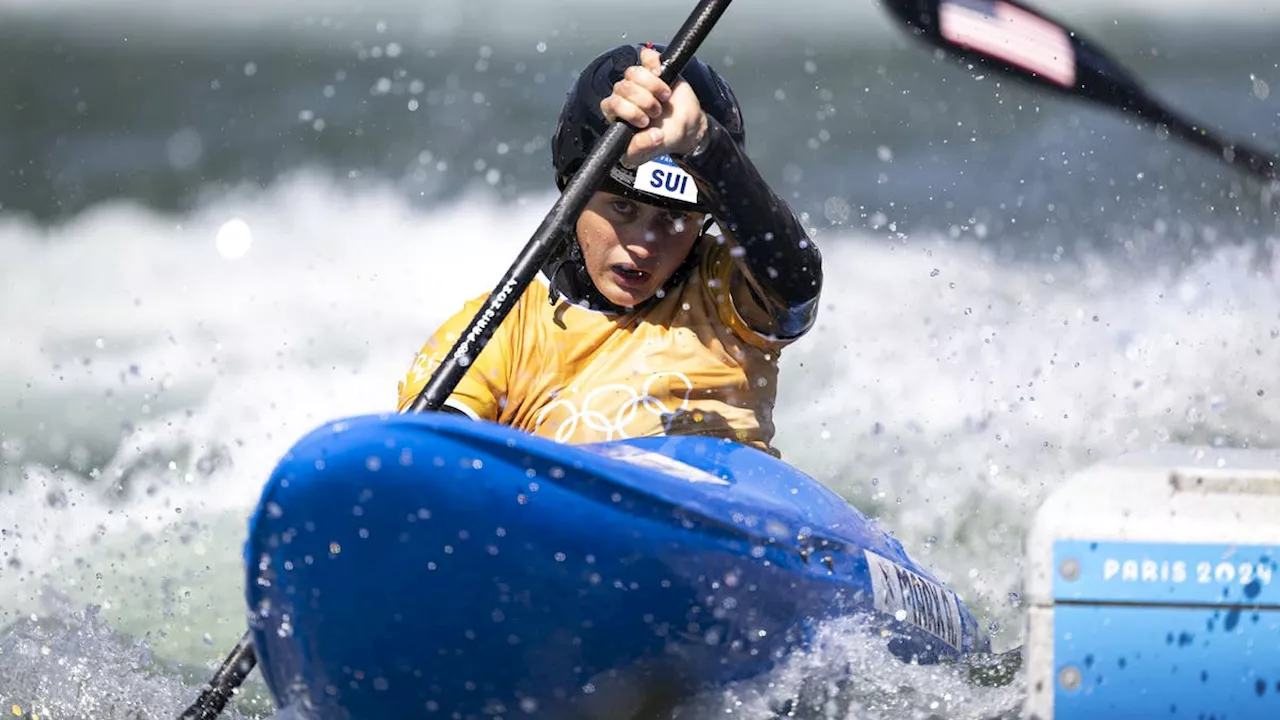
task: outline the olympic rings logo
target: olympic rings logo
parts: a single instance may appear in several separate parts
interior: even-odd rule
[[[580,408],[568,399],[559,399],[544,407],[537,416],[535,429],[541,427],[553,411],[562,408],[569,414],[558,425],[554,438],[558,442],[568,442],[577,432],[580,426],[605,435],[605,441],[632,437],[627,430],[641,410],[656,418],[687,409],[693,388],[691,380],[682,372],[669,371],[651,374],[639,391],[625,384],[616,383],[595,387],[584,398]],[[652,394],[653,384],[665,378],[672,378],[684,387],[678,407],[671,408],[660,398]],[[603,399],[608,396],[621,396],[616,404]],[[671,394],[676,396],[680,391],[675,389]]]

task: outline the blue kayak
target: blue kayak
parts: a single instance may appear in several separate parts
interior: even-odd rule
[[[766,453],[725,440],[699,437],[652,437],[581,446],[564,445],[496,425],[443,413],[354,417],[326,424],[301,439],[275,468],[250,525],[247,547],[247,598],[260,669],[277,703],[313,718],[627,718],[698,691],[765,673],[809,640],[818,622],[839,616],[863,615],[900,659],[929,663],[990,650],[986,634],[959,598],[908,557],[902,546],[828,488]]]

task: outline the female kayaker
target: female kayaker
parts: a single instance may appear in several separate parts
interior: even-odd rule
[[[567,96],[551,143],[557,184],[562,191],[612,121],[619,118],[638,128],[623,160],[611,172],[576,223],[576,232],[546,264],[448,399],[446,409],[566,442],[583,443],[653,435],[700,434],[726,437],[770,451],[779,351],[813,327],[822,282],[821,255],[785,201],[774,193],[745,154],[743,120],[731,88],[714,70],[694,58],[672,86],[661,81],[659,49],[622,45],[600,55],[587,66]],[[487,293],[466,305],[431,336],[399,387],[399,408],[408,408],[487,297]]]

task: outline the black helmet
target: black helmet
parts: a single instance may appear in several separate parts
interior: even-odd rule
[[[620,45],[598,56],[587,65],[567,95],[551,144],[557,185],[562,192],[609,127],[600,108],[600,102],[612,93],[614,84],[623,78],[626,69],[640,63],[638,46]],[[542,269],[550,284],[549,301],[554,304],[561,295],[573,303],[608,312],[622,312],[627,310],[608,301],[595,287],[587,271],[580,246],[575,233],[544,261]],[[711,68],[694,58],[687,63],[680,75],[694,91],[704,112],[723,126],[740,146],[746,145],[742,116],[736,99],[727,83]],[[660,194],[636,187],[637,172],[646,171],[645,165],[633,171],[618,163],[612,169],[600,189],[646,203],[675,209],[708,212],[707,205],[699,202],[691,178],[686,178],[680,192]],[[692,270],[696,254],[692,252],[654,297],[641,304],[652,302],[683,282]],[[664,175],[672,171],[670,158],[664,157],[650,162],[661,164]],[[663,46],[653,45],[660,53]]]
[[[585,68],[570,91],[561,112],[551,145],[557,185],[563,191],[573,174],[579,169],[608,128],[599,103],[612,93],[614,84],[623,78],[627,68],[639,64],[639,47],[632,45],[620,45],[598,56]],[[692,57],[680,74],[694,91],[704,112],[723,126],[740,146],[745,146],[745,136],[741,112],[731,87],[709,66]],[[650,204],[682,209],[706,211],[707,207],[695,199],[691,202],[669,192],[659,194],[636,186],[636,171],[616,164],[600,188]],[[671,165],[668,157],[652,161]],[[661,53],[665,48],[660,45],[650,45]]]

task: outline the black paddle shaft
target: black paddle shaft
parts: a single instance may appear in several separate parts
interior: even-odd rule
[[[995,69],[1029,84],[1125,111],[1167,130],[1170,134],[1266,181],[1280,180],[1275,156],[1228,140],[1174,112],[1148,93],[1131,73],[1076,31],[1015,0],[881,0],[922,39],[942,49],[972,68]],[[1069,80],[1039,70],[1035,58],[1053,67],[1073,66]],[[1056,45],[1057,40],[1065,41],[1065,46]]]
[[[623,155],[637,129],[624,121],[617,121],[608,130],[573,177],[538,229],[450,351],[448,358],[436,369],[409,409],[416,412],[440,408],[550,255],[572,232],[579,216],[611,168]],[[663,53],[660,77],[667,83],[673,82],[729,4],[730,0],[702,0]]]
[[[609,129],[571,180],[538,229],[499,283],[486,304],[474,318],[451,350],[448,359],[439,366],[409,409],[415,412],[439,409],[553,251],[570,235],[578,217],[613,165],[621,159],[636,131],[630,124],[618,120]],[[218,716],[257,663],[251,633],[247,631],[194,703],[180,716],[178,720],[212,720]],[[674,81],[730,4],[731,0],[701,0],[663,52],[660,76],[668,85]]]
[[[257,661],[250,634],[246,632],[206,686],[197,700],[180,716],[178,720],[215,720],[255,666]]]

